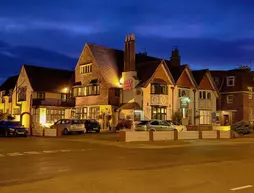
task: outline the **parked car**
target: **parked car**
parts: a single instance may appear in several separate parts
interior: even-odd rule
[[[82,133],[86,132],[86,131],[83,121],[78,119],[60,119],[62,120],[58,120],[55,124],[54,122],[54,125],[50,127],[52,128],[61,129],[63,134],[64,135],[65,135],[69,134],[73,132],[77,132],[81,134]]]
[[[133,130],[138,131],[152,131],[150,130],[155,131],[172,131],[177,129],[171,125],[166,121],[160,120],[143,120],[145,121],[141,121],[135,125],[135,129]]]
[[[185,125],[181,125],[181,124],[175,121],[176,122],[174,122],[170,120],[167,121],[171,126],[172,127],[179,131],[187,131],[187,129]]]
[[[90,120],[84,120],[84,123],[86,131],[87,132],[95,131],[97,133],[101,132],[100,131],[100,127],[101,129],[99,122],[93,119],[88,119]]]
[[[8,136],[22,136],[27,137],[29,133],[28,129],[27,129],[21,124],[19,123],[21,122],[9,121],[0,121],[0,135],[3,136],[7,137]]]

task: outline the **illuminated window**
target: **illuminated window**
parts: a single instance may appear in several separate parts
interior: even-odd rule
[[[152,106],[152,119],[165,120],[166,120],[167,114],[167,112],[166,107]]]
[[[98,118],[100,111],[100,107],[90,107],[89,110],[89,118],[94,119],[98,119]]]
[[[211,117],[211,111],[207,111],[203,110],[201,111],[200,112],[200,124],[211,124],[211,123],[212,117],[211,119],[212,115]]]
[[[80,68],[80,72],[81,74],[85,74],[92,73],[92,63],[88,63],[90,64],[81,65]]]
[[[234,76],[231,76],[227,77],[227,86],[235,86],[235,77]]]

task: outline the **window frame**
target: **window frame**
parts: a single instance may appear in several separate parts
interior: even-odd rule
[[[151,106],[151,119],[162,120],[167,120],[167,106]]]
[[[88,63],[86,64],[80,65],[80,74],[91,74],[92,72],[92,63]]]
[[[234,101],[234,95],[228,95],[227,94],[226,99],[227,104],[232,104]],[[232,99],[231,100],[228,98],[232,97]]]
[[[227,76],[226,79],[227,81],[226,82],[228,87],[232,87],[235,86],[235,76]],[[232,84],[228,84],[230,83],[231,80],[232,82]]]
[[[151,83],[150,95],[151,94],[166,95],[168,95],[168,85],[163,83]]]

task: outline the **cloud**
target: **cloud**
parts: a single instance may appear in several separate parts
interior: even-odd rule
[[[0,59],[1,63],[0,68],[0,76],[2,79],[6,79],[7,77],[12,76],[18,74],[23,64],[28,64],[48,67],[73,70],[75,67],[78,58],[73,58],[53,51],[42,49],[43,48],[24,46],[13,46],[9,45],[8,47],[1,47],[1,45],[7,45],[2,41],[0,41]]]
[[[195,67],[206,65],[209,67],[224,67],[226,68],[239,63],[244,63],[253,58],[254,28],[252,24],[254,1],[250,0],[215,0],[211,1],[197,0],[190,1],[188,0],[157,0],[155,3],[154,0],[124,1],[110,0],[106,1],[100,0],[87,1],[81,0],[72,0],[72,3],[66,0],[58,1],[47,0],[41,1],[27,0],[25,1],[13,0],[1,2],[0,13],[0,37],[9,44],[33,47],[39,47],[45,50],[51,50],[72,57],[78,57],[85,43],[89,42],[104,45],[115,48],[123,49],[124,38],[127,33],[134,32],[137,36],[137,50],[141,51],[146,47],[148,52],[153,55],[168,58],[171,53],[172,46],[179,46],[183,62],[188,63]],[[11,57],[11,54],[18,54],[21,52],[5,51],[5,57]],[[12,56],[12,60],[16,58]]]

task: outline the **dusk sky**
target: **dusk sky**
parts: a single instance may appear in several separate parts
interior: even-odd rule
[[[254,59],[254,27],[253,23],[254,13],[254,0],[153,0],[130,0],[126,1],[118,0],[71,0],[63,0],[59,1],[49,0],[38,1],[34,0],[0,0],[0,83],[9,76],[19,72],[22,63],[68,69],[73,69],[85,43],[89,42],[119,49],[123,49],[125,34],[130,33],[136,34],[137,52],[141,52],[145,47],[149,55],[161,57],[169,59],[172,47],[178,46],[182,58],[182,62],[190,65],[192,69],[208,68],[215,69],[232,69],[241,64],[250,65],[250,61]]]

